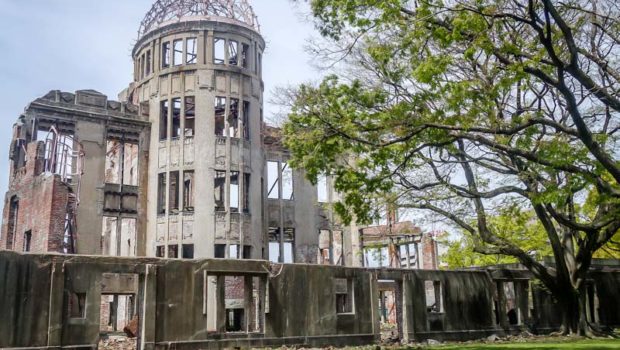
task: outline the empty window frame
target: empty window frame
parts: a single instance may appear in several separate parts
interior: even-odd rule
[[[280,228],[270,227],[268,232],[269,244],[268,246],[269,250],[269,261],[276,263],[281,262],[280,259]]]
[[[343,246],[344,248],[343,241],[343,231],[334,231],[332,232],[333,244],[333,261],[334,265],[344,265],[344,251]]]
[[[331,265],[331,256],[332,252],[330,232],[329,230],[319,230],[319,236],[318,249],[319,247],[317,262],[322,265]]]
[[[443,313],[442,287],[442,283],[439,281],[425,281],[425,289],[426,303],[427,311],[431,313]]]
[[[121,184],[121,162],[123,149],[123,145],[121,141],[115,140],[107,140],[106,154],[105,163],[105,172],[104,176],[105,180],[105,183],[112,184]]]
[[[295,259],[295,228],[285,228],[283,234],[283,263],[294,263]]]
[[[226,60],[226,46],[225,39],[221,38],[214,38],[214,63],[217,64],[224,64]]]
[[[155,256],[158,258],[164,258],[165,256],[165,246],[157,246]]]
[[[67,297],[67,310],[69,318],[74,319],[84,319],[86,316],[86,293],[76,293],[69,291]]]
[[[234,98],[230,98],[230,104],[228,116],[228,123],[229,131],[227,136],[234,138],[240,138],[239,119],[239,99]]]
[[[230,200],[230,208],[231,212],[239,212],[240,204],[239,180],[239,172],[235,171],[231,171],[230,180],[230,186],[229,190]]]
[[[246,260],[251,258],[251,246],[245,245],[243,247],[243,252],[240,251],[241,245],[233,244],[229,246],[229,251],[228,249],[229,255],[227,256],[231,259],[246,259]]]
[[[146,69],[145,73],[147,77],[148,76],[152,73],[152,57],[151,50],[147,50],[146,55]]]
[[[222,259],[226,258],[226,245],[224,244],[215,244],[214,247],[214,258]]]
[[[140,57],[139,62],[139,73],[140,79],[144,79],[145,75],[145,71],[146,59],[145,60],[146,55],[144,54]]]
[[[243,105],[243,135],[245,140],[250,140],[250,102],[244,100]]]
[[[215,171],[214,185],[215,207],[216,211],[225,211],[225,195],[226,175],[226,171]]]
[[[243,43],[242,45],[241,60],[241,64],[243,68],[248,68],[249,48],[251,47],[247,44]]]
[[[182,247],[182,258],[185,259],[194,259],[194,245],[192,244],[184,244]]]
[[[318,179],[317,184],[317,190],[318,202],[321,203],[325,203],[329,202],[328,185],[327,178],[325,175],[321,175]]]
[[[139,146],[134,143],[125,143],[123,150],[123,167],[122,171],[123,175],[123,184],[130,186],[138,186],[139,169],[138,165],[139,159]]]
[[[175,40],[173,43],[173,65],[176,66],[183,64],[183,40]]]
[[[105,177],[105,183],[112,184],[121,184],[121,178],[122,180],[122,184],[130,186],[138,186],[138,166],[139,148],[137,144],[124,142],[119,140],[108,140],[106,149],[105,170],[104,179]]]
[[[102,254],[106,256],[119,256],[118,247],[118,218],[114,217],[104,216],[102,219],[102,227],[101,248]]]
[[[180,137],[181,131],[181,99],[179,98],[173,98],[172,101],[173,110],[172,111],[172,129],[171,136],[173,139],[177,139]]]
[[[162,141],[167,140],[168,136],[168,124],[169,106],[169,102],[170,101],[166,100],[161,102],[160,114],[159,127],[159,135],[160,141]]]
[[[169,201],[169,209],[172,213],[179,210],[179,196],[180,192],[179,189],[180,185],[179,180],[179,171],[174,171],[169,173],[169,197],[168,195]]]
[[[128,218],[124,218],[121,220],[120,243],[120,256],[125,257],[135,257],[137,254],[137,247],[136,242],[137,238],[136,233],[136,219]]]
[[[194,191],[195,186],[194,179],[194,171],[184,171],[183,174],[184,178],[183,187],[183,211],[194,212],[194,197],[195,189]]]
[[[354,288],[353,279],[333,278],[334,284],[334,291],[336,298],[336,314],[355,314],[354,301]]]
[[[184,98],[184,119],[185,117],[184,126],[184,137],[189,138],[193,137],[195,133],[195,120],[196,112],[195,105],[196,107],[195,100],[195,96],[189,96]]]
[[[186,41],[186,47],[187,45],[186,52],[186,63],[189,64],[196,64],[198,55],[197,54],[198,50],[197,45],[197,39],[195,38],[188,38]]]
[[[243,189],[243,204],[244,202],[243,209],[244,213],[249,213],[250,211],[250,184],[251,176],[248,172],[244,174]]]
[[[8,231],[6,239],[6,249],[12,251],[18,224],[19,208],[19,201],[16,195],[11,198],[9,213],[9,218]]]
[[[217,136],[225,136],[225,126],[226,104],[226,97],[215,97],[214,110],[215,134]]]
[[[32,232],[33,231],[29,230],[24,233],[23,246],[23,252],[30,252],[31,250]]]
[[[164,215],[166,212],[166,183],[167,185],[166,177],[166,173],[162,173],[158,175],[158,200],[157,213],[160,215]]]
[[[279,170],[279,162],[270,161],[267,163],[268,177],[267,181],[268,185],[267,191],[268,189],[268,199],[280,199]]]
[[[282,185],[282,199],[287,200],[294,200],[293,172],[288,163],[281,163]]]
[[[179,258],[179,256],[178,252],[179,248],[178,245],[169,245],[168,248],[168,258],[171,259],[175,259]]]
[[[171,52],[171,43],[169,42],[164,42],[162,45],[162,68],[169,68],[170,66]]]
[[[238,51],[238,42],[233,40],[229,40],[228,43],[228,58],[229,56],[228,63],[229,65],[233,65],[235,66],[239,64]]]

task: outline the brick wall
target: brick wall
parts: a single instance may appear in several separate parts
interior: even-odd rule
[[[436,240],[433,238],[432,234],[424,234],[422,241],[422,269],[429,270],[434,270],[438,269],[437,244]]]
[[[42,253],[47,252],[63,252],[63,243],[67,201],[70,191],[69,187],[60,180],[59,176],[47,173],[42,173],[43,167],[43,160],[39,158],[43,144],[38,142],[34,142],[27,145],[26,160],[26,165],[12,172],[9,181],[9,189],[5,197],[3,214],[2,235],[0,242],[0,249],[7,249],[7,239],[11,225],[9,218],[11,211],[11,200],[16,197],[18,203],[18,207],[16,224],[13,230],[14,234],[12,250],[19,251],[24,251],[25,232],[31,231],[30,252]]]

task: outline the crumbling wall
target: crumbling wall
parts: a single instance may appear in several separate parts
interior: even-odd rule
[[[2,236],[0,240],[0,248],[22,252],[26,251],[40,253],[53,252],[64,253],[64,240],[68,198],[71,190],[56,174],[44,173],[41,165],[40,158],[42,143],[37,142],[27,144],[26,165],[15,172],[11,178],[9,185],[9,190],[6,195],[3,215]],[[17,203],[17,210],[13,209]],[[7,242],[10,237],[11,242]]]
[[[101,301],[103,295],[132,295],[140,327],[138,340],[146,348],[212,349],[239,347],[299,346],[340,346],[376,343],[380,336],[379,285],[384,279],[397,282],[395,298],[399,305],[398,328],[405,341],[442,340],[465,340],[514,331],[495,324],[493,309],[496,283],[527,282],[527,271],[438,271],[348,268],[332,266],[271,264],[265,261],[212,259],[208,260],[184,260],[56,255],[24,255],[4,251],[0,256],[0,348],[33,347],[94,347],[98,343],[101,324]],[[597,297],[610,311],[601,314],[599,326],[610,327],[617,324],[615,301],[618,297],[619,273],[615,272],[595,272],[591,276],[597,287]],[[244,328],[231,330],[227,324],[231,315],[227,301],[231,297],[243,301]],[[215,327],[208,326],[208,318],[215,316]],[[535,310],[538,317],[547,317],[546,313]],[[428,281],[434,291],[428,294]],[[236,288],[243,281],[243,292]],[[516,292],[517,299],[523,297],[522,292]],[[543,318],[540,324],[551,324]],[[515,300],[516,306],[525,299]],[[226,283],[232,276],[234,283]],[[534,309],[542,306],[535,302]]]

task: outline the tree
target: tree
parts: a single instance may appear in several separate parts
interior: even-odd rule
[[[344,219],[365,222],[372,211],[372,199],[388,193],[400,207],[425,210],[437,214],[469,234],[478,253],[513,257],[531,271],[551,292],[563,311],[563,333],[590,335],[597,332],[587,320],[585,298],[586,276],[595,253],[611,241],[620,228],[620,164],[618,154],[620,69],[619,65],[620,7],[615,1],[568,0],[563,3],[549,0],[311,0],[312,11],[321,34],[343,55],[339,60],[355,77],[345,74],[329,76],[319,85],[301,85],[294,93],[289,120],[284,127],[286,146],[292,151],[292,166],[303,168],[312,182],[323,172],[333,176],[343,199],[335,207]],[[543,264],[523,246],[520,232],[500,234],[490,218],[510,207],[534,213],[554,258],[553,266]],[[589,200],[592,215],[585,215],[580,209]]]
[[[502,209],[498,215],[488,217],[489,225],[496,234],[505,239],[512,241],[531,256],[535,257],[540,262],[544,258],[552,255],[544,230],[533,211],[523,211],[521,208],[513,206],[508,208]],[[447,264],[451,268],[462,268],[476,266],[485,266],[501,264],[510,264],[519,263],[516,258],[499,254],[487,255],[475,252],[475,242],[470,235],[465,231],[461,230],[460,239],[444,242],[447,247],[447,251],[442,255],[441,260]]]

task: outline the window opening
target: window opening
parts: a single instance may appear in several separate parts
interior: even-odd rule
[[[333,240],[333,252],[334,258],[333,256],[334,264],[337,265],[344,265],[343,242],[343,232],[341,231],[334,231],[332,232]]]
[[[426,305],[428,312],[433,313],[442,313],[443,311],[442,289],[442,285],[440,281],[425,281]]]
[[[179,257],[178,252],[178,245],[169,245],[168,248],[168,258],[172,259],[176,259]]]
[[[231,98],[230,101],[230,107],[228,116],[228,120],[229,132],[227,136],[234,138],[240,138],[239,127],[239,99]]]
[[[172,121],[172,132],[171,136],[173,139],[177,139],[180,137],[181,131],[181,99],[179,98],[176,98],[172,99],[173,110]]]
[[[249,173],[245,173],[244,176],[243,189],[244,187],[243,196],[243,200],[244,202],[243,209],[245,213],[249,213],[250,211],[250,182],[251,176]]]
[[[170,173],[169,196],[169,208],[171,212],[178,212],[179,208],[179,172],[175,171]]]
[[[67,305],[68,309],[69,318],[74,319],[84,319],[86,316],[86,293],[81,293],[69,292]]]
[[[24,233],[23,252],[30,252],[31,248],[32,232],[33,231],[29,230]]]
[[[238,42],[233,40],[229,40],[228,44],[229,50],[229,65],[238,65]]]
[[[215,201],[216,211],[225,211],[225,193],[226,175],[226,171],[216,171],[215,175],[214,184],[214,189]]]
[[[169,101],[167,100],[161,102],[160,115],[159,131],[160,137],[160,141],[166,140],[168,137],[168,123],[169,105]]]
[[[289,167],[288,163],[282,163],[282,199],[287,200],[294,200],[293,175],[293,170]]]
[[[18,223],[19,209],[19,202],[16,196],[12,196],[11,200],[9,212],[9,223],[8,232],[6,240],[6,250],[12,250],[13,248],[14,241],[17,230]]]
[[[194,211],[194,171],[184,171],[184,179],[183,210],[186,211],[190,211],[190,212]]]
[[[195,38],[188,38],[187,40],[187,44],[186,63],[189,64],[196,64],[198,55],[197,54],[198,49],[197,48],[197,39]]]
[[[150,50],[149,49],[146,53],[146,74],[148,77],[151,73],[152,65],[152,55]]]
[[[174,52],[173,59],[173,64],[174,66],[178,66],[182,64],[183,62],[183,40],[175,40],[173,43],[173,48]]]
[[[143,54],[140,59],[139,61],[140,69],[140,78],[143,79],[144,79],[145,75],[146,56],[147,55]]]
[[[214,38],[214,63],[217,64],[224,64],[226,59],[225,54],[226,56],[225,49],[225,39],[219,38]]]
[[[518,308],[516,295],[515,286],[514,282],[510,281],[510,282],[503,282],[504,295],[506,304],[506,315],[510,325],[520,325],[520,314]]]
[[[348,279],[334,278],[334,289],[336,297],[336,314],[354,314],[354,304],[353,283],[353,279]]]
[[[226,258],[226,245],[224,244],[215,244],[214,249],[214,257],[217,258],[222,259]]]
[[[128,218],[123,218],[121,221],[120,249],[120,256],[125,257],[134,257],[137,255],[136,246],[136,242],[137,238],[136,233],[136,219]]]
[[[215,97],[215,109],[214,113],[215,117],[215,136],[224,136],[225,124],[226,102],[226,97]]]
[[[325,175],[321,175],[318,177],[317,184],[317,188],[318,202],[321,203],[327,203],[329,200],[328,193],[327,178]]]
[[[279,166],[278,162],[268,161],[268,199],[279,199]]]
[[[239,188],[239,172],[235,171],[231,171],[230,180],[230,206],[231,212],[239,212],[240,197]]]
[[[139,145],[132,143],[124,143],[123,162],[123,184],[130,186],[138,186],[138,174],[139,170],[138,166],[139,158]]]
[[[245,313],[246,301],[245,288],[250,287],[245,285],[245,278],[241,276],[225,276],[224,278],[226,318],[226,332],[243,332],[246,328],[246,320]]]
[[[162,68],[166,68],[170,67],[170,42],[166,42],[162,44]]]
[[[249,45],[244,43],[242,45],[241,61],[243,69],[244,68],[248,68],[248,63]]]
[[[194,259],[194,245],[192,244],[184,244],[182,247],[182,258],[185,259]]]
[[[166,174],[162,173],[158,175],[158,214],[162,215],[166,213]]]
[[[164,258],[165,256],[165,246],[157,246],[156,249],[156,257],[159,258]]]
[[[284,257],[284,263],[294,263],[295,259],[294,260],[295,252],[294,254],[295,238],[295,228],[285,228],[283,237]]]
[[[244,139],[246,140],[250,140],[250,102],[244,100],[243,105],[243,129]]]
[[[185,103],[184,107],[185,117],[184,134],[185,138],[190,138],[194,136],[195,132],[195,96],[185,97]]]
[[[331,265],[331,247],[330,230],[319,230],[319,242],[318,246],[319,246],[318,258],[317,260],[319,264],[324,265]]]
[[[280,238],[279,240],[280,234],[280,228],[270,227],[268,232],[269,242],[269,261],[276,263],[280,262]]]

